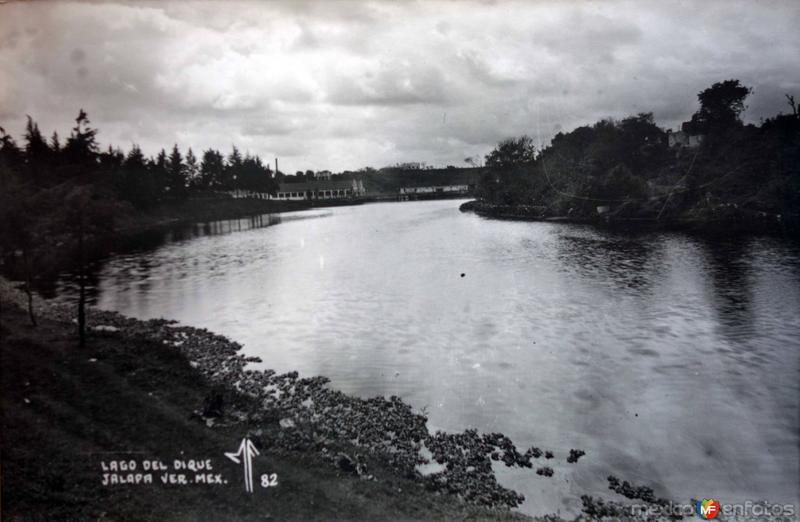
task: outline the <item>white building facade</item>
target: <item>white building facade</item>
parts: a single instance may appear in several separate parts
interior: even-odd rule
[[[307,200],[329,200],[352,199],[362,197],[366,194],[361,180],[328,180],[323,179],[296,183],[280,183],[277,195],[273,199],[298,201]]]

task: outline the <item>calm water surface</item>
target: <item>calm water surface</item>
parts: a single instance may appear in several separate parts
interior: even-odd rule
[[[363,205],[284,215],[275,226],[252,227],[249,220],[200,225],[168,239],[157,248],[112,258],[99,267],[96,292],[98,306],[141,318],[167,317],[224,334],[244,344],[246,353],[262,357],[265,367],[331,377],[333,387],[363,397],[397,394],[419,409],[427,408],[431,429],[502,431],[522,448],[534,445],[555,450],[554,478],[540,478],[530,470],[498,469],[501,482],[527,496],[523,512],[577,514],[582,493],[605,495],[607,474],[655,487],[657,494],[680,501],[711,496],[725,503],[761,500],[798,503],[800,479],[800,248],[771,238],[711,241],[674,234],[621,235],[574,225],[495,221],[459,212],[457,200]],[[576,466],[563,463],[569,448],[583,448],[588,454]]]

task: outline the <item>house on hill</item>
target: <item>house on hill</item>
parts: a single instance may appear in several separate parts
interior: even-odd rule
[[[702,142],[705,136],[699,132],[691,121],[682,122],[681,130],[674,132],[670,130],[667,131],[668,143],[669,147],[675,147],[694,148],[699,146]]]

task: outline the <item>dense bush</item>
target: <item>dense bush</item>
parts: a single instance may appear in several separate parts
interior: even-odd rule
[[[743,124],[739,118],[750,90],[734,79],[715,84],[698,95],[701,106],[686,127],[692,132],[704,131],[701,146],[691,148],[669,147],[667,133],[656,125],[652,113],[642,113],[619,121],[605,120],[556,135],[548,146],[539,152],[534,162],[498,165],[482,176],[476,193],[484,203],[506,206],[544,206],[548,215],[597,216],[597,206],[609,206],[613,215],[630,217],[675,218],[702,214],[701,209],[709,209],[713,215],[722,215],[722,207],[733,209],[725,212],[748,212],[777,219],[796,219],[800,205],[800,120],[793,105],[792,115],[779,115],[762,122],[759,126]],[[506,149],[514,141],[504,140],[495,150]],[[514,157],[506,150],[505,157]]]

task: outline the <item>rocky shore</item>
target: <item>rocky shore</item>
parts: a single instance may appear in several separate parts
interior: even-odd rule
[[[280,447],[287,451],[315,452],[329,462],[331,466],[366,481],[378,480],[370,468],[369,461],[386,462],[399,476],[419,484],[427,491],[452,495],[466,503],[501,512],[517,506],[524,500],[523,496],[498,484],[492,468],[492,462],[530,469],[542,478],[552,476],[554,470],[545,464],[554,457],[554,452],[535,448],[520,451],[511,440],[499,433],[483,434],[470,430],[460,433],[428,432],[427,419],[397,397],[360,399],[329,388],[325,377],[302,378],[295,372],[279,374],[271,370],[252,370],[248,366],[260,359],[243,356],[238,343],[203,329],[184,326],[164,319],[140,321],[113,312],[89,309],[86,320],[92,337],[103,339],[121,338],[140,343],[156,343],[175,350],[187,358],[192,367],[217,388],[192,415],[210,429],[237,424],[247,427],[246,435],[260,447]],[[36,299],[36,315],[73,327],[74,308]],[[26,296],[4,278],[0,284],[0,297],[4,311],[9,305],[24,309]],[[582,452],[575,450],[558,456],[573,463]],[[248,401],[236,400],[243,395]]]
[[[574,466],[586,454],[582,449],[554,450],[532,447],[521,451],[506,435],[468,430],[461,433],[428,432],[426,417],[396,397],[360,399],[329,388],[325,377],[301,377],[295,372],[279,374],[271,370],[252,370],[249,365],[261,360],[243,355],[240,344],[203,329],[185,326],[164,319],[141,321],[114,312],[90,309],[87,316],[90,335],[96,345],[138,346],[142,353],[157,350],[172,352],[187,361],[194,379],[207,383],[202,400],[183,413],[204,429],[247,436],[260,448],[287,455],[306,455],[325,463],[330,472],[343,474],[362,484],[383,487],[398,479],[420,490],[403,495],[435,495],[443,506],[460,505],[457,516],[450,506],[447,518],[526,519],[511,509],[523,503],[523,496],[498,484],[492,464],[530,469],[536,480],[546,480],[555,474],[549,463],[559,458]],[[60,335],[75,329],[74,307],[37,298],[34,306],[41,323],[54,323]],[[17,321],[25,321],[26,296],[10,282],[0,277],[0,326],[7,337],[9,309],[15,310]],[[592,518],[625,514],[625,506],[617,502],[583,496],[584,514]],[[620,495],[658,505],[665,503],[648,488],[632,486],[609,476],[609,489]],[[137,365],[142,356],[130,355],[136,358],[123,366]],[[137,371],[148,372],[145,361]],[[4,403],[4,424],[8,414]],[[559,520],[555,516],[542,520]],[[175,370],[164,368],[171,375]]]
[[[554,474],[546,462],[554,458],[554,452],[533,447],[521,452],[509,438],[500,433],[481,434],[472,429],[458,434],[428,431],[425,416],[416,412],[398,397],[360,399],[329,388],[325,376],[302,378],[295,372],[278,374],[272,370],[251,370],[247,364],[261,362],[260,358],[243,356],[238,343],[203,329],[185,326],[164,319],[141,321],[113,312],[90,309],[87,318],[90,331],[103,336],[112,335],[157,342],[175,348],[187,357],[191,365],[210,381],[224,389],[230,389],[258,400],[265,412],[279,413],[279,444],[289,449],[314,449],[327,456],[337,465],[368,479],[372,478],[360,455],[335,454],[330,448],[338,441],[345,441],[367,454],[385,459],[403,476],[422,482],[428,490],[448,492],[472,503],[492,507],[509,508],[518,506],[524,500],[523,496],[498,484],[492,469],[492,460],[510,467],[535,468],[539,476],[548,477]],[[233,419],[261,422],[265,416],[262,412],[226,411],[211,404],[198,413],[211,427],[216,422],[229,422]],[[75,311],[61,304],[39,302],[39,313],[64,323],[71,323]],[[13,297],[15,304],[24,305],[23,296],[4,281],[3,298]],[[424,476],[418,468],[432,463],[436,462],[442,469]],[[577,462],[576,449],[561,457],[572,463]],[[263,430],[256,429],[247,435],[255,440],[263,437]]]

